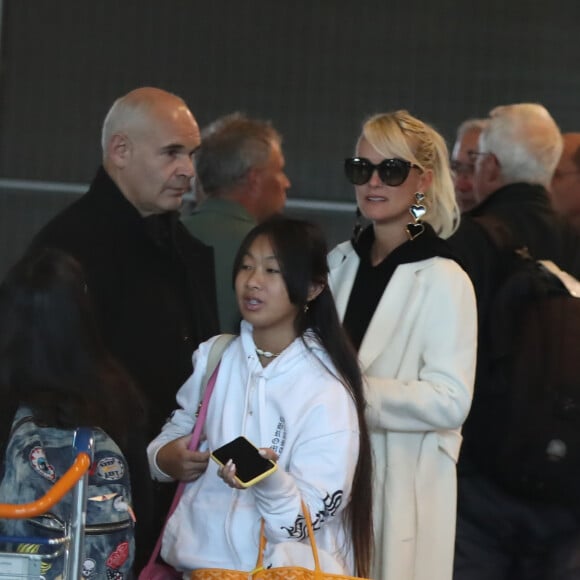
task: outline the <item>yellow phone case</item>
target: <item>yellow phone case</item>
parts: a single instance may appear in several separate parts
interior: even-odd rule
[[[270,468],[260,473],[255,477],[250,480],[246,481],[241,480],[238,476],[237,469],[234,478],[238,484],[244,488],[247,488],[261,481],[278,469],[278,464],[268,459],[271,464]],[[239,439],[243,439],[246,443],[252,447],[258,452],[258,448],[244,436],[241,436],[223,446],[228,445]],[[210,456],[218,465],[223,466],[230,458],[226,459],[224,463],[212,452]],[[235,457],[230,459],[234,459],[234,464],[236,464]]]

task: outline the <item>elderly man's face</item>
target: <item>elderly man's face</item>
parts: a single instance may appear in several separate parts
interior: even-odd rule
[[[475,165],[469,154],[470,151],[477,151],[478,147],[478,139],[481,131],[478,129],[472,129],[465,132],[460,139],[456,141],[452,151],[451,164],[457,202],[462,213],[468,211],[477,205],[478,201],[475,195],[474,186],[474,175]]]
[[[128,138],[130,150],[126,165],[123,169],[122,188],[125,195],[144,217],[150,215],[179,209],[184,193],[190,189],[190,181],[194,174],[192,155],[200,143],[200,133],[196,121],[185,105],[177,105],[173,103],[164,103],[143,119],[143,123],[132,131]]]
[[[574,156],[580,155],[580,133],[578,134],[570,134],[564,137],[564,149],[558,165],[554,173],[549,190],[550,198],[553,206],[556,211],[574,222],[580,222],[580,167],[574,162]]]
[[[257,198],[255,202],[256,219],[260,222],[277,213],[282,212],[286,202],[286,193],[291,184],[284,170],[285,164],[285,160],[279,144],[274,142],[272,145],[270,156],[266,164],[260,168],[256,168],[256,190]]]

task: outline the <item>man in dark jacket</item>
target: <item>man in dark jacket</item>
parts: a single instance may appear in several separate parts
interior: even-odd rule
[[[490,305],[499,280],[500,253],[474,218],[493,215],[507,225],[518,245],[525,245],[536,259],[550,259],[563,269],[577,276],[580,272],[580,240],[556,215],[550,205],[546,191],[562,149],[562,139],[558,127],[545,108],[537,104],[517,104],[493,109],[480,137],[478,151],[472,154],[475,161],[475,187],[481,204],[463,216],[459,229],[449,240],[471,277],[477,294],[480,329],[476,383],[472,409],[463,429],[464,442],[459,463],[458,498],[458,519],[454,580],[523,580],[529,578],[570,578],[579,576],[550,576],[562,571],[579,573],[572,563],[574,554],[579,556],[577,536],[580,532],[580,520],[572,511],[562,507],[531,502],[505,490],[493,475],[494,456],[502,444],[497,435],[497,425],[504,413],[508,398],[492,380],[488,355],[493,337],[486,334]]]
[[[132,91],[115,102],[105,119],[102,134],[103,162],[87,193],[47,224],[33,241],[33,245],[56,247],[68,252],[81,262],[87,278],[87,286],[94,303],[98,322],[108,347],[134,378],[143,393],[149,409],[148,431],[144,436],[149,440],[158,434],[166,418],[176,405],[175,396],[177,390],[192,372],[192,354],[198,344],[218,332],[213,255],[212,250],[191,236],[180,222],[177,210],[194,174],[192,155],[201,142],[197,122],[181,98],[157,88],[144,87]],[[169,485],[156,494],[155,513],[158,528],[167,510],[171,491]],[[200,463],[207,462],[207,454],[201,454]],[[133,481],[133,488],[146,482]]]

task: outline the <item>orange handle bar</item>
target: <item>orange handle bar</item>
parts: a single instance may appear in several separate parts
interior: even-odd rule
[[[44,496],[33,502],[22,504],[0,504],[0,518],[13,519],[28,518],[37,516],[45,513],[63,498],[85,474],[89,469],[91,462],[89,455],[84,452],[80,452],[76,457],[72,465]]]

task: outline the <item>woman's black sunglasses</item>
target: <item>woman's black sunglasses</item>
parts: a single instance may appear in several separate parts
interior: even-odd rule
[[[420,169],[420,167],[407,161],[396,158],[383,160],[378,164],[374,164],[368,159],[362,157],[346,158],[344,166],[347,179],[354,185],[362,185],[367,183],[371,178],[374,171],[377,170],[379,177],[383,183],[389,186],[400,186],[407,178],[412,167]]]

